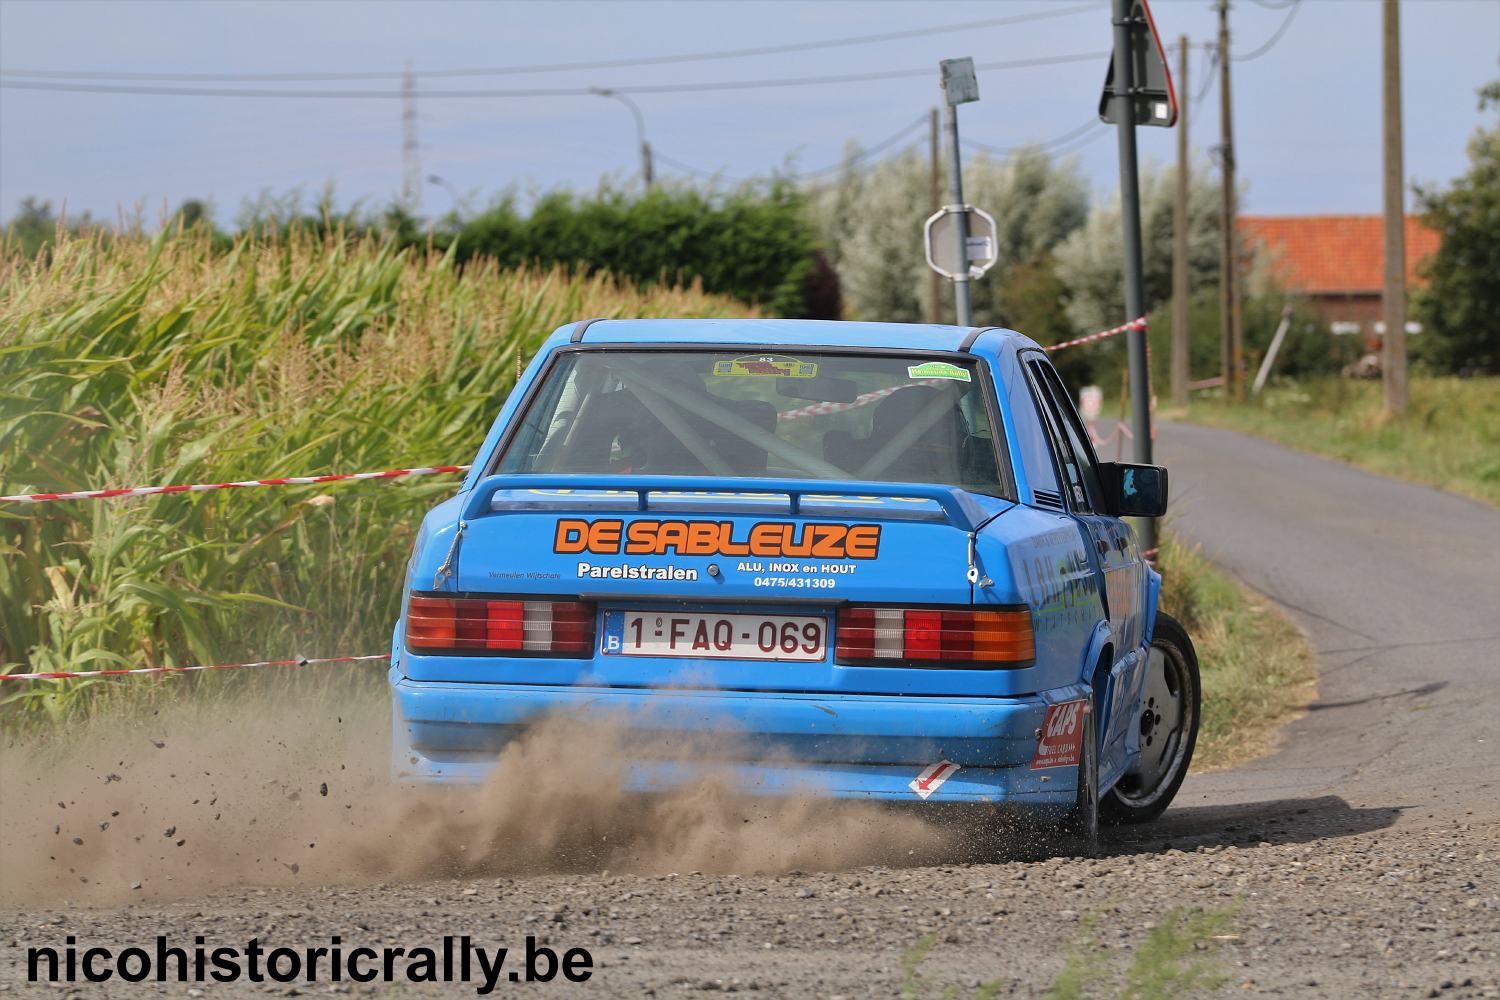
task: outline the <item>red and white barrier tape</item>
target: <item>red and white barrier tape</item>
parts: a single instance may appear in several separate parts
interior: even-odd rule
[[[283,666],[303,666],[388,660],[391,654],[373,654],[371,655],[316,658],[300,658],[289,660],[263,661],[247,663],[172,667],[139,668],[69,672],[47,672],[0,674],[0,681],[13,680],[64,680],[118,676],[162,674],[258,667]]]
[[[387,479],[410,476],[467,472],[469,465],[422,467],[363,473],[271,478],[204,484],[135,487],[131,488],[10,495],[0,495],[0,502],[32,503],[65,500],[76,500],[208,491],[250,487],[317,484],[343,481]]]
[[[819,402],[791,410],[778,413],[778,421],[787,421],[803,417],[844,411],[864,406],[889,396],[902,389],[919,386],[929,386],[942,384],[946,380],[926,379],[864,393],[849,402]]]
[[[882,399],[907,386],[898,386],[878,390],[860,395],[850,402],[821,402],[779,413],[777,421],[788,421],[804,417],[839,412],[867,405]],[[1146,330],[1147,318],[1141,317],[1124,325],[1080,338],[1045,347],[1048,352],[1097,341],[1132,330]],[[940,384],[939,380],[922,380],[908,385],[931,385]]]
[[[69,500],[102,499],[268,486],[319,484],[346,481],[387,479],[411,476],[468,472],[470,465],[455,465],[412,468],[362,473],[270,478],[203,484],[190,484],[11,495],[0,495],[0,502],[33,503]],[[849,403],[821,402],[777,414],[778,420],[783,421],[857,408],[887,397],[905,386],[864,393]],[[1143,317],[1119,327],[1045,347],[1048,352],[1097,341],[1131,330],[1146,328],[1147,320]],[[923,380],[913,385],[937,384],[934,380]]]
[[[1123,333],[1134,330],[1139,330],[1143,331],[1147,329],[1147,317],[1141,317],[1137,319],[1117,327],[1076,339],[1047,346],[1043,349],[1049,352],[1102,340]]]

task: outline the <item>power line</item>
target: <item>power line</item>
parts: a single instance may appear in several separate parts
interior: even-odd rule
[[[1006,155],[1022,149],[1033,148],[1063,152],[1073,152],[1088,145],[1110,130],[1098,127],[1101,123],[1095,118],[1091,118],[1079,126],[1053,139],[1010,147],[995,146],[968,139],[963,140],[965,145],[995,155]],[[856,154],[821,168],[777,175],[789,180],[797,181],[814,179],[852,167],[871,159],[896,145],[929,122],[925,114],[888,137],[862,149]],[[751,183],[756,179],[729,176],[717,171],[705,169],[657,152],[657,159],[683,172],[696,176],[738,184]]]
[[[904,126],[897,132],[856,153],[830,165],[812,170],[775,175],[790,180],[804,180],[813,179],[857,165],[889,149],[928,123],[928,117],[926,113]],[[727,176],[717,171],[706,170],[662,154],[657,153],[657,159],[689,174],[738,184],[752,183],[753,179]]]
[[[1064,156],[1077,152],[1094,143],[1101,138],[1107,135],[1115,134],[1115,130],[1105,126],[1100,120],[1096,119],[1089,124],[1101,126],[1082,133],[1076,138],[1067,142],[1061,142],[1054,146],[1046,147],[1045,151],[1055,157]]]
[[[1198,91],[1191,99],[1194,106],[1199,105],[1212,89],[1218,62],[1218,47],[1212,43],[1206,43],[1204,47],[1205,56],[1204,61],[1204,68],[1202,72],[1203,82],[1200,86]]]
[[[1054,139],[1011,147],[995,146],[968,139],[962,140],[965,145],[993,155],[1004,155],[1027,148],[1043,149],[1058,154],[1066,154],[1080,150],[1111,131],[1106,128],[1097,128],[1101,123],[1096,119],[1091,119],[1082,125]],[[839,162],[814,170],[780,175],[789,180],[797,181],[813,179],[858,165],[882,153],[925,125],[929,119],[924,115],[895,134]],[[734,183],[751,183],[749,179],[729,177],[717,172],[705,170],[664,156],[658,158],[687,173],[702,177],[719,179]]]
[[[183,87],[149,84],[82,83],[0,79],[0,88],[37,91],[162,96],[325,99],[402,99],[402,90],[350,90],[332,89]],[[840,84],[933,76],[932,67],[788,78],[769,78],[713,82],[625,85],[602,88],[621,93],[642,94],[694,93]],[[421,99],[470,98],[530,98],[595,95],[599,87],[502,88],[419,90]],[[976,65],[978,70],[1001,70],[1024,69],[1109,58],[1110,52],[1088,52],[999,61]]]
[[[1265,43],[1250,53],[1231,55],[1233,61],[1244,62],[1256,59],[1270,51],[1282,37],[1296,16],[1302,5],[1301,0],[1295,0],[1286,8],[1287,13],[1281,24]]]
[[[361,99],[398,99],[403,96],[400,90],[358,90],[181,87],[162,85],[101,84],[0,79],[0,89],[72,93],[117,94],[152,96]],[[435,91],[425,90],[419,92],[423,99],[456,97],[528,98],[594,95],[594,89],[570,87],[491,90]],[[622,92],[623,88],[607,88]]]
[[[919,69],[891,70],[791,78],[770,78],[730,81],[613,86],[606,88],[593,87],[443,89],[419,90],[422,99],[449,98],[526,98],[595,95],[599,89],[636,94],[701,92],[823,85],[930,76],[934,70],[925,66]],[[149,85],[73,83],[0,79],[0,88],[41,91],[169,96],[281,98],[398,99],[404,97],[402,90],[363,90],[268,88],[220,88]],[[1109,57],[1110,52],[1087,52],[992,62],[976,65],[979,70],[1011,70],[1096,60]]]
[[[1093,2],[1064,7],[1053,7],[1031,12],[894,32],[842,37],[815,41],[702,52],[578,62],[414,71],[418,78],[445,78],[512,75],[649,66],[780,54],[861,45],[988,28],[1071,15],[1104,7],[1103,3]],[[158,73],[67,70],[2,69],[0,76],[58,80],[220,82],[297,82],[400,79],[401,71],[367,71],[300,73]]]
[[[1053,139],[1010,146],[997,146],[966,138],[961,140],[965,146],[994,155],[1006,156],[1025,149],[1033,148],[1045,150],[1066,145],[1101,124],[1097,117],[1091,117],[1080,125]]]

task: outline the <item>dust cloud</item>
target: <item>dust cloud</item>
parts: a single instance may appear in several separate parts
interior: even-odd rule
[[[588,871],[744,873],[837,868],[928,861],[946,851],[952,834],[913,815],[873,804],[829,801],[808,796],[765,797],[736,794],[723,760],[734,758],[733,738],[641,748],[633,730],[607,723],[556,718],[542,721],[505,749],[490,780],[481,787],[415,787],[392,784],[389,773],[390,722],[387,707],[374,697],[343,705],[330,694],[311,702],[233,700],[205,709],[182,704],[133,721],[96,722],[41,738],[11,737],[0,752],[0,904],[66,900],[101,903],[187,896],[238,886],[364,884],[446,877]],[[695,780],[672,792],[644,797],[625,790],[626,758],[644,750],[657,758],[695,766]]]

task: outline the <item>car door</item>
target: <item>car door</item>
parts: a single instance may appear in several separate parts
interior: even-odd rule
[[[1133,530],[1120,519],[1106,513],[1097,457],[1069,395],[1049,361],[1039,352],[1026,352],[1022,358],[1058,465],[1059,478],[1069,513],[1079,521],[1092,544],[1096,572],[1101,580],[1114,651],[1115,696],[1133,690],[1144,661],[1138,651],[1144,638],[1145,569]],[[1101,719],[1106,745],[1123,731],[1124,718]]]

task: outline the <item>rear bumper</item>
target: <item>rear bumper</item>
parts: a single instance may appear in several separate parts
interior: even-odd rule
[[[1076,773],[1074,768],[1030,769],[1047,704],[1086,696],[1085,687],[1073,686],[1030,696],[1005,698],[843,695],[430,682],[413,680],[393,671],[393,772],[398,781],[476,783],[488,778],[503,747],[544,715],[621,725],[628,788],[641,791],[665,791],[711,772],[750,794],[812,794],[826,797],[917,801],[911,784],[925,768],[946,760],[958,766],[929,794],[927,801],[1004,803],[1042,807],[1064,807],[1074,802]]]

